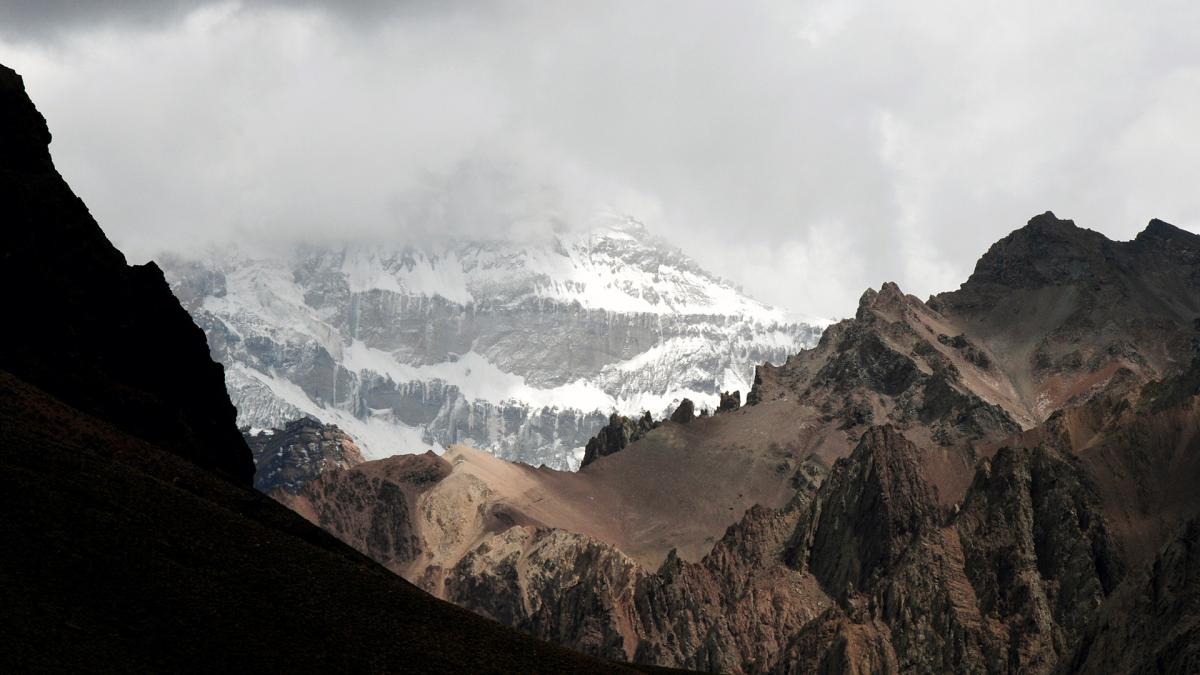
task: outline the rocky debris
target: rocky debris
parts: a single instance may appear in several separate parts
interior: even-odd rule
[[[684,398],[675,410],[670,416],[670,421],[677,424],[686,424],[692,421],[695,416],[695,407],[693,403],[690,399]]]
[[[840,461],[818,493],[807,520],[798,531],[790,557],[795,565],[810,570],[837,604],[795,635],[788,647],[790,673],[836,668],[858,673],[863,665],[872,664],[883,672],[984,672],[984,660],[977,619],[973,618],[956,542],[946,533],[935,490],[925,477],[919,451],[892,428],[873,427],[848,459]]]
[[[256,467],[254,485],[260,491],[269,493],[276,489],[294,494],[305,484],[326,471],[349,468],[365,461],[360,450],[352,438],[335,425],[323,424],[307,416],[286,423],[283,428],[251,434],[249,429],[243,429],[243,435],[254,456]]]
[[[718,407],[716,412],[719,413],[734,411],[741,407],[741,392],[736,390],[732,392],[721,392]]]
[[[635,420],[627,417],[612,413],[606,426],[601,428],[593,438],[589,440],[585,447],[585,453],[580,465],[580,469],[590,464],[601,457],[607,456],[618,452],[659,426],[661,422],[653,420],[650,413],[646,411],[641,417]]]
[[[250,485],[254,470],[251,455],[234,424],[236,412],[225,391],[222,367],[210,359],[204,337],[170,291],[159,268],[153,263],[129,267],[121,253],[111,245],[84,205],[54,169],[48,147],[51,138],[45,122],[28,99],[20,75],[0,65],[0,203],[3,209],[4,247],[0,255],[0,281],[4,288],[22,290],[8,295],[4,309],[10,318],[19,318],[22,329],[0,331],[0,367],[79,410],[108,421],[124,431],[241,484]]]
[[[1192,398],[1200,394],[1200,353],[1193,357],[1189,367],[1173,377],[1150,383],[1145,387],[1145,393],[1142,404],[1154,412],[1158,412],[1182,405]]]
[[[492,537],[469,552],[445,577],[445,598],[533,635],[544,635],[556,642],[590,654],[621,661],[629,660],[626,639],[631,638],[628,612],[635,586],[646,574],[634,562],[613,547],[577,534],[542,528],[514,527]]]
[[[948,446],[963,438],[978,439],[993,437],[1005,433],[1016,433],[1020,428],[1003,409],[955,386],[952,380],[944,374],[938,373],[924,380],[919,402],[914,399],[909,410],[915,409],[917,420],[933,429],[932,439],[940,445]]]
[[[662,664],[713,672],[766,672],[779,666],[786,640],[819,613],[819,607],[829,602],[811,576],[786,564],[785,555],[790,539],[812,500],[813,488],[805,487],[781,510],[752,507],[739,522],[729,528],[710,553],[697,563],[686,562],[673,554],[639,586],[636,605],[642,633],[635,656],[636,662]],[[813,461],[805,461],[804,471],[823,477],[826,471]]]
[[[840,608],[835,606],[828,609],[814,621],[810,622],[789,641],[785,656],[772,672],[790,675],[813,673],[821,675],[867,675],[890,674],[902,672],[886,628],[881,622],[873,622],[868,624],[852,622]]]

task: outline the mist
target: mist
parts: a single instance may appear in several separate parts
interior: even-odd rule
[[[210,243],[368,240],[407,243],[431,236],[536,237],[562,228],[585,227],[600,214],[627,213],[760,300],[810,314],[845,317],[864,288],[891,280],[918,296],[957,287],[989,244],[1045,209],[1116,238],[1129,239],[1154,216],[1195,231],[1200,224],[1200,47],[1193,38],[1200,12],[1195,3],[1031,2],[953,3],[782,2],[414,3],[392,10],[383,3],[314,2],[20,3],[0,8],[0,61],[18,70],[52,130],[55,163],[116,244],[134,261]]]

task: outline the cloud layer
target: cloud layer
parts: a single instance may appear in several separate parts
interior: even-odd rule
[[[1197,3],[1045,2],[781,2],[413,3],[392,11],[386,3],[196,2],[47,2],[0,8],[0,61],[20,70],[56,136],[52,149],[60,168],[119,246],[135,258],[216,239],[346,237],[404,240],[443,230],[522,237],[612,210],[629,212],[762,300],[810,313],[845,316],[864,287],[892,279],[919,295],[956,287],[988,244],[1047,208],[1117,238],[1129,238],[1153,216],[1196,230],[1200,223],[1200,47],[1189,28],[1200,25]]]

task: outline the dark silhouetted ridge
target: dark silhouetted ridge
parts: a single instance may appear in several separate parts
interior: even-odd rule
[[[236,412],[224,390],[223,368],[209,358],[205,337],[171,294],[159,268],[152,263],[131,267],[109,242],[84,206],[53,167],[47,145],[51,139],[45,121],[26,96],[21,77],[0,65],[0,220],[4,225],[4,247],[0,254],[0,282],[6,290],[7,329],[0,332],[0,367],[82,411],[103,418],[124,431],[248,486],[255,471],[249,450],[234,425]]]

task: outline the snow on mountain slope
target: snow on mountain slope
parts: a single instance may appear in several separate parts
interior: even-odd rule
[[[612,412],[662,414],[684,396],[713,409],[721,389],[749,390],[755,363],[782,361],[787,355],[814,343],[827,321],[800,320],[748,298],[630,219],[608,219],[585,231],[560,234],[537,244],[496,241],[444,240],[421,247],[305,247],[258,256],[235,250],[210,251],[196,257],[164,256],[163,267],[176,294],[208,336],[213,356],[227,366],[227,384],[243,425],[271,427],[305,414],[340,426],[356,438],[368,456],[379,457],[467,443],[485,448],[503,458],[561,468],[577,467],[582,446]]]

